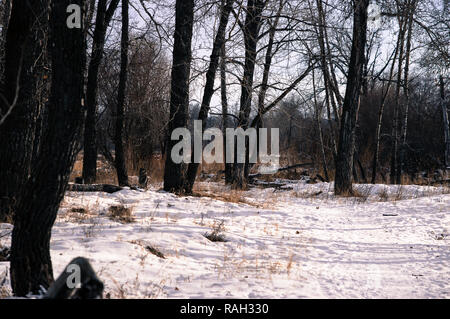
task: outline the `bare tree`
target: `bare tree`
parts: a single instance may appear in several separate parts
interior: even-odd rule
[[[400,41],[402,41],[403,20],[399,20],[399,26],[400,30],[397,38],[397,42],[392,59],[392,62],[386,86],[386,90],[383,94],[378,113],[376,134],[375,139],[375,148],[373,156],[372,169],[372,173],[371,182],[373,185],[376,181],[377,171],[378,170],[379,154],[381,138],[381,134],[383,115],[386,102],[389,95],[390,90],[393,79],[395,65],[400,45]]]
[[[369,0],[354,1],[353,37],[352,40],[352,48],[350,62],[347,79],[347,84],[343,107],[343,113],[341,119],[339,141],[338,150],[336,159],[335,192],[336,195],[344,195],[353,193],[352,184],[352,178],[353,160],[355,140],[355,130],[359,107],[361,89],[363,78],[363,68],[365,60],[365,51]]]
[[[217,69],[219,65],[220,54],[225,42],[225,33],[234,0],[227,0],[226,2],[222,1],[220,12],[220,20],[216,36],[214,42],[209,65],[206,77],[206,82],[201,105],[197,119],[202,121],[202,133],[206,126],[206,121],[210,107],[211,100],[214,93],[214,85]],[[195,158],[201,153],[192,152],[192,160],[188,167],[185,185],[185,193],[192,193],[192,189],[195,181],[199,165],[201,158]]]
[[[245,22],[241,27],[244,35],[245,51],[244,73],[241,83],[241,91],[239,117],[238,126],[245,130],[250,126],[250,121],[251,102],[253,90],[253,79],[255,68],[257,53],[257,46],[262,17],[261,16],[263,10],[266,4],[266,1],[260,0],[248,0],[246,8],[246,17]],[[245,173],[245,164],[235,162],[233,172],[233,187],[235,188],[242,189],[247,187],[247,183]]]
[[[439,78],[440,96],[440,101],[443,117],[444,142],[444,165],[446,169],[449,169],[450,165],[450,130],[448,114],[448,109],[446,101],[446,99],[445,84],[443,75],[441,74]]]
[[[99,0],[97,10],[93,40],[91,58],[88,69],[88,76],[86,94],[86,106],[87,110],[86,115],[84,131],[83,175],[83,179],[85,183],[94,183],[96,178],[97,157],[96,134],[96,123],[98,76],[99,69],[103,54],[106,32],[120,0],[112,0],[107,7],[107,0]]]
[[[51,54],[52,58],[52,80],[51,93],[46,120],[42,134],[40,150],[30,176],[21,191],[23,194],[17,204],[17,209],[12,237],[11,258],[11,280],[14,294],[18,296],[25,296],[30,292],[39,293],[42,288],[48,288],[53,280],[53,273],[50,255],[50,245],[51,229],[55,220],[59,206],[64,194],[76,154],[76,143],[82,122],[83,70],[84,66],[85,48],[82,29],[76,28],[68,29],[66,22],[67,16],[66,9],[71,4],[76,4],[83,8],[83,0],[61,0],[52,2],[51,6],[50,25]]]
[[[226,47],[225,42],[221,49],[220,65],[221,89],[221,97],[222,117],[223,143],[224,141],[223,145],[227,145],[226,138],[226,129],[232,127],[232,125],[228,109],[227,87],[226,84]],[[232,173],[233,163],[229,163],[225,161],[224,174],[225,172],[225,183],[228,184],[232,183]],[[226,147],[224,147],[224,151],[223,158],[225,159],[227,158]]]
[[[115,147],[115,164],[119,186],[124,186],[128,185],[128,176],[125,161],[123,138],[124,116],[124,108],[128,66],[128,47],[129,37],[128,32],[129,25],[128,4],[128,0],[122,0],[122,22],[121,45],[121,66],[119,78],[118,92],[116,112],[116,119],[114,143]]]
[[[172,192],[183,192],[185,177],[185,166],[181,163],[175,163],[171,157],[172,149],[176,142],[171,140],[171,133],[177,128],[186,127],[188,114],[189,96],[190,67],[192,56],[191,46],[193,25],[194,7],[194,0],[176,0],[176,23],[174,37],[173,58],[171,80],[170,115],[168,127],[168,135],[164,173],[164,190]]]

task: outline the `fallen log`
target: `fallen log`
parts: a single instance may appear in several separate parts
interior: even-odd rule
[[[256,186],[264,188],[274,188],[277,190],[284,190],[288,191],[289,190],[293,190],[293,187],[289,186],[286,185],[288,185],[287,183],[269,182],[264,182],[256,180],[252,183],[255,187]]]
[[[311,166],[315,165],[313,164],[315,163],[303,163],[299,164],[296,164],[294,165],[281,168],[278,169],[275,173],[286,171],[302,167]],[[258,174],[251,174],[249,175],[249,179],[251,179],[263,176],[268,174],[256,173]]]
[[[67,191],[86,192],[102,192],[113,193],[121,190],[124,188],[115,185],[105,184],[75,184],[69,183]]]
[[[88,260],[82,257],[77,257],[71,261],[57,279],[50,287],[43,299],[102,299],[104,286],[101,280],[98,278]]]

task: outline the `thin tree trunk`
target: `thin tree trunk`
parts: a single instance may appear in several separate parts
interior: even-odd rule
[[[118,5],[119,0],[112,0],[107,9],[107,0],[99,0],[97,8],[97,12],[93,40],[91,58],[88,69],[88,76],[86,94],[86,104],[87,110],[84,131],[84,142],[83,171],[82,173],[84,182],[89,184],[95,182],[96,178],[97,156],[96,133],[96,121],[98,78],[99,67],[102,59],[107,28]]]
[[[315,83],[315,74],[314,70],[312,71],[313,77],[313,84],[314,104],[315,118],[319,135],[319,139],[321,150],[322,160],[322,164],[326,181],[328,182],[329,180],[328,170],[327,166],[326,155],[324,146],[323,135],[321,125],[321,119],[322,109],[318,104],[317,99],[317,95]]]
[[[340,99],[340,95],[337,86],[334,81],[335,81],[335,76],[332,77],[328,68],[327,61],[330,65],[330,68],[332,68],[332,63],[329,50],[327,55],[324,41],[327,36],[326,23],[325,13],[322,4],[322,0],[316,0],[318,11],[319,22],[318,31],[318,40],[321,54],[320,55],[320,59],[321,67],[324,79],[326,98],[327,113],[330,126],[330,130],[333,144],[333,155],[336,160],[337,146],[335,132],[335,128],[331,119],[330,102],[333,109],[334,114],[336,123],[340,123],[340,115],[337,107],[335,101],[333,94],[335,94],[338,100],[339,105],[341,103]]]
[[[445,88],[444,78],[442,74],[441,74],[439,78],[440,94],[440,100],[443,117],[444,139],[444,165],[446,169],[450,169],[450,132],[448,112],[446,101]]]
[[[220,54],[222,48],[224,44],[226,27],[227,27],[230,13],[232,8],[233,0],[227,0],[226,3],[222,1],[219,25],[214,42],[208,70],[206,74],[206,82],[202,101],[198,116],[198,120],[202,120],[202,134],[206,127],[206,122],[210,108],[210,104],[214,91],[214,85],[217,69],[219,64]],[[201,158],[195,158],[196,155],[200,155],[200,153],[192,152],[192,160],[188,167],[185,185],[185,193],[191,193],[194,185],[199,165],[202,160]]]
[[[407,21],[405,17],[401,15],[399,24],[402,25],[404,24],[404,28],[400,30],[400,44],[398,60],[398,65],[397,78],[395,99],[392,132],[391,160],[390,175],[390,183],[395,184],[397,179],[396,178],[397,174],[398,162],[398,154],[399,132],[400,95],[402,75],[402,70],[404,55],[404,45]],[[398,5],[399,11],[400,9]]]
[[[258,35],[261,23],[261,14],[267,1],[259,0],[248,0],[246,9],[247,13],[244,27],[245,57],[244,73],[241,85],[241,93],[240,104],[239,121],[238,126],[245,130],[249,127],[249,119],[251,108],[251,99],[253,91],[253,77],[256,63]],[[246,165],[242,163],[235,163],[233,174],[233,188],[240,189],[245,189],[247,186],[247,180],[245,172]]]
[[[381,139],[381,134],[382,124],[384,109],[387,98],[389,95],[391,85],[395,66],[395,63],[399,49],[400,39],[400,34],[399,34],[393,58],[388,80],[386,91],[383,95],[378,114],[377,123],[377,127],[375,139],[375,148],[372,165],[372,172],[371,183],[374,184],[376,183],[376,177],[378,168],[379,154],[380,145]],[[403,27],[401,24],[400,31]]]
[[[221,82],[221,93],[222,115],[222,123],[224,147],[224,153],[223,157],[225,161],[225,167],[224,165],[225,173],[225,183],[228,184],[232,183],[232,172],[233,164],[226,161],[227,156],[226,149],[227,142],[226,139],[226,129],[232,127],[229,115],[228,114],[228,105],[226,83],[226,48],[224,43],[221,50],[220,70]]]
[[[176,22],[174,38],[173,57],[171,80],[170,117],[168,128],[168,135],[164,173],[164,190],[172,192],[183,192],[185,177],[185,164],[181,163],[179,164],[172,161],[171,154],[172,150],[177,142],[171,140],[171,135],[174,129],[187,126],[187,121],[189,102],[189,90],[190,66],[192,57],[191,46],[193,25],[194,5],[194,0],[176,0]]]
[[[12,236],[11,261],[11,281],[14,294],[18,296],[25,296],[28,292],[38,293],[42,287],[47,289],[53,280],[53,274],[50,253],[50,243],[51,229],[56,218],[58,208],[63,196],[76,155],[76,142],[82,122],[82,111],[81,102],[83,94],[84,43],[82,30],[77,28],[68,29],[66,25],[66,9],[69,4],[76,4],[82,6],[82,0],[60,0],[52,1],[51,28],[52,83],[47,122],[43,132],[40,151],[31,176],[22,190],[23,194],[18,204],[18,208]]]
[[[346,94],[344,100],[340,131],[339,142],[336,164],[335,191],[335,195],[347,195],[353,193],[352,184],[352,180],[353,158],[355,146],[355,131],[359,108],[363,71],[366,41],[367,21],[369,0],[355,1],[354,10],[353,35],[351,55],[347,80]]]
[[[406,41],[405,65],[404,80],[404,86],[403,86],[405,98],[405,106],[403,126],[402,139],[401,138],[402,144],[400,148],[399,160],[396,179],[396,184],[401,184],[401,178],[404,167],[403,168],[406,153],[407,143],[408,118],[409,112],[410,95],[409,94],[409,69],[410,61],[411,43],[413,22],[416,5],[416,0],[413,0],[408,6],[408,31]]]
[[[128,32],[129,25],[128,4],[128,0],[122,0],[122,23],[121,46],[121,66],[119,78],[117,107],[116,111],[115,134],[114,138],[115,150],[115,166],[117,174],[119,186],[124,186],[128,185],[128,177],[124,153],[123,135],[124,117],[124,113],[125,95],[127,78],[128,56],[128,47],[129,37]]]
[[[274,39],[276,31],[279,21],[280,15],[284,5],[284,1],[280,1],[279,8],[276,15],[273,23],[269,32],[269,39],[266,51],[264,67],[263,72],[263,76],[260,89],[258,96],[258,115],[259,113],[258,122],[255,126],[257,130],[261,127],[262,123],[262,115],[264,111],[264,106],[266,95],[268,88],[268,83],[270,70],[272,62],[273,55],[273,51]]]
[[[327,28],[325,12],[322,5],[322,0],[321,0],[319,16],[323,17],[321,25],[323,29],[323,33],[327,50],[327,54],[326,54],[328,62],[330,69],[330,81],[329,85],[331,86],[330,94],[331,102],[333,109],[334,114],[335,112],[335,119],[338,124],[340,123],[341,114],[341,110],[343,103],[343,98],[339,91],[339,87],[334,67],[328,35],[328,28]],[[338,105],[336,105],[336,100],[337,102]]]

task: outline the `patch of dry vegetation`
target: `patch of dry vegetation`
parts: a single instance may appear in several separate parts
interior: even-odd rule
[[[126,207],[123,205],[114,205],[109,207],[108,212],[108,216],[111,220],[124,224],[131,223],[135,222],[135,218],[132,214],[132,208],[128,207]]]

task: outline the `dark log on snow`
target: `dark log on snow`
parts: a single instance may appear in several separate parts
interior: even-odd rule
[[[294,165],[281,168],[278,169],[276,173],[284,171],[286,171],[302,167],[311,166],[315,165],[313,164],[315,163],[303,163],[301,164],[296,164]],[[266,175],[267,174],[256,173],[258,174],[251,174],[249,175],[249,179],[252,179]]]
[[[101,299],[103,295],[103,290],[104,286],[101,280],[98,278],[88,260],[82,257],[77,257],[70,262],[56,281],[52,284],[44,297],[46,299]]]
[[[252,182],[252,185],[264,188],[273,188],[276,190],[284,190],[286,191],[293,190],[293,187],[289,186],[286,185],[289,185],[285,183],[273,182],[267,182],[255,180],[255,181]]]
[[[105,184],[69,184],[67,189],[68,191],[85,192],[102,192],[113,193],[121,190],[124,188],[115,185]]]

